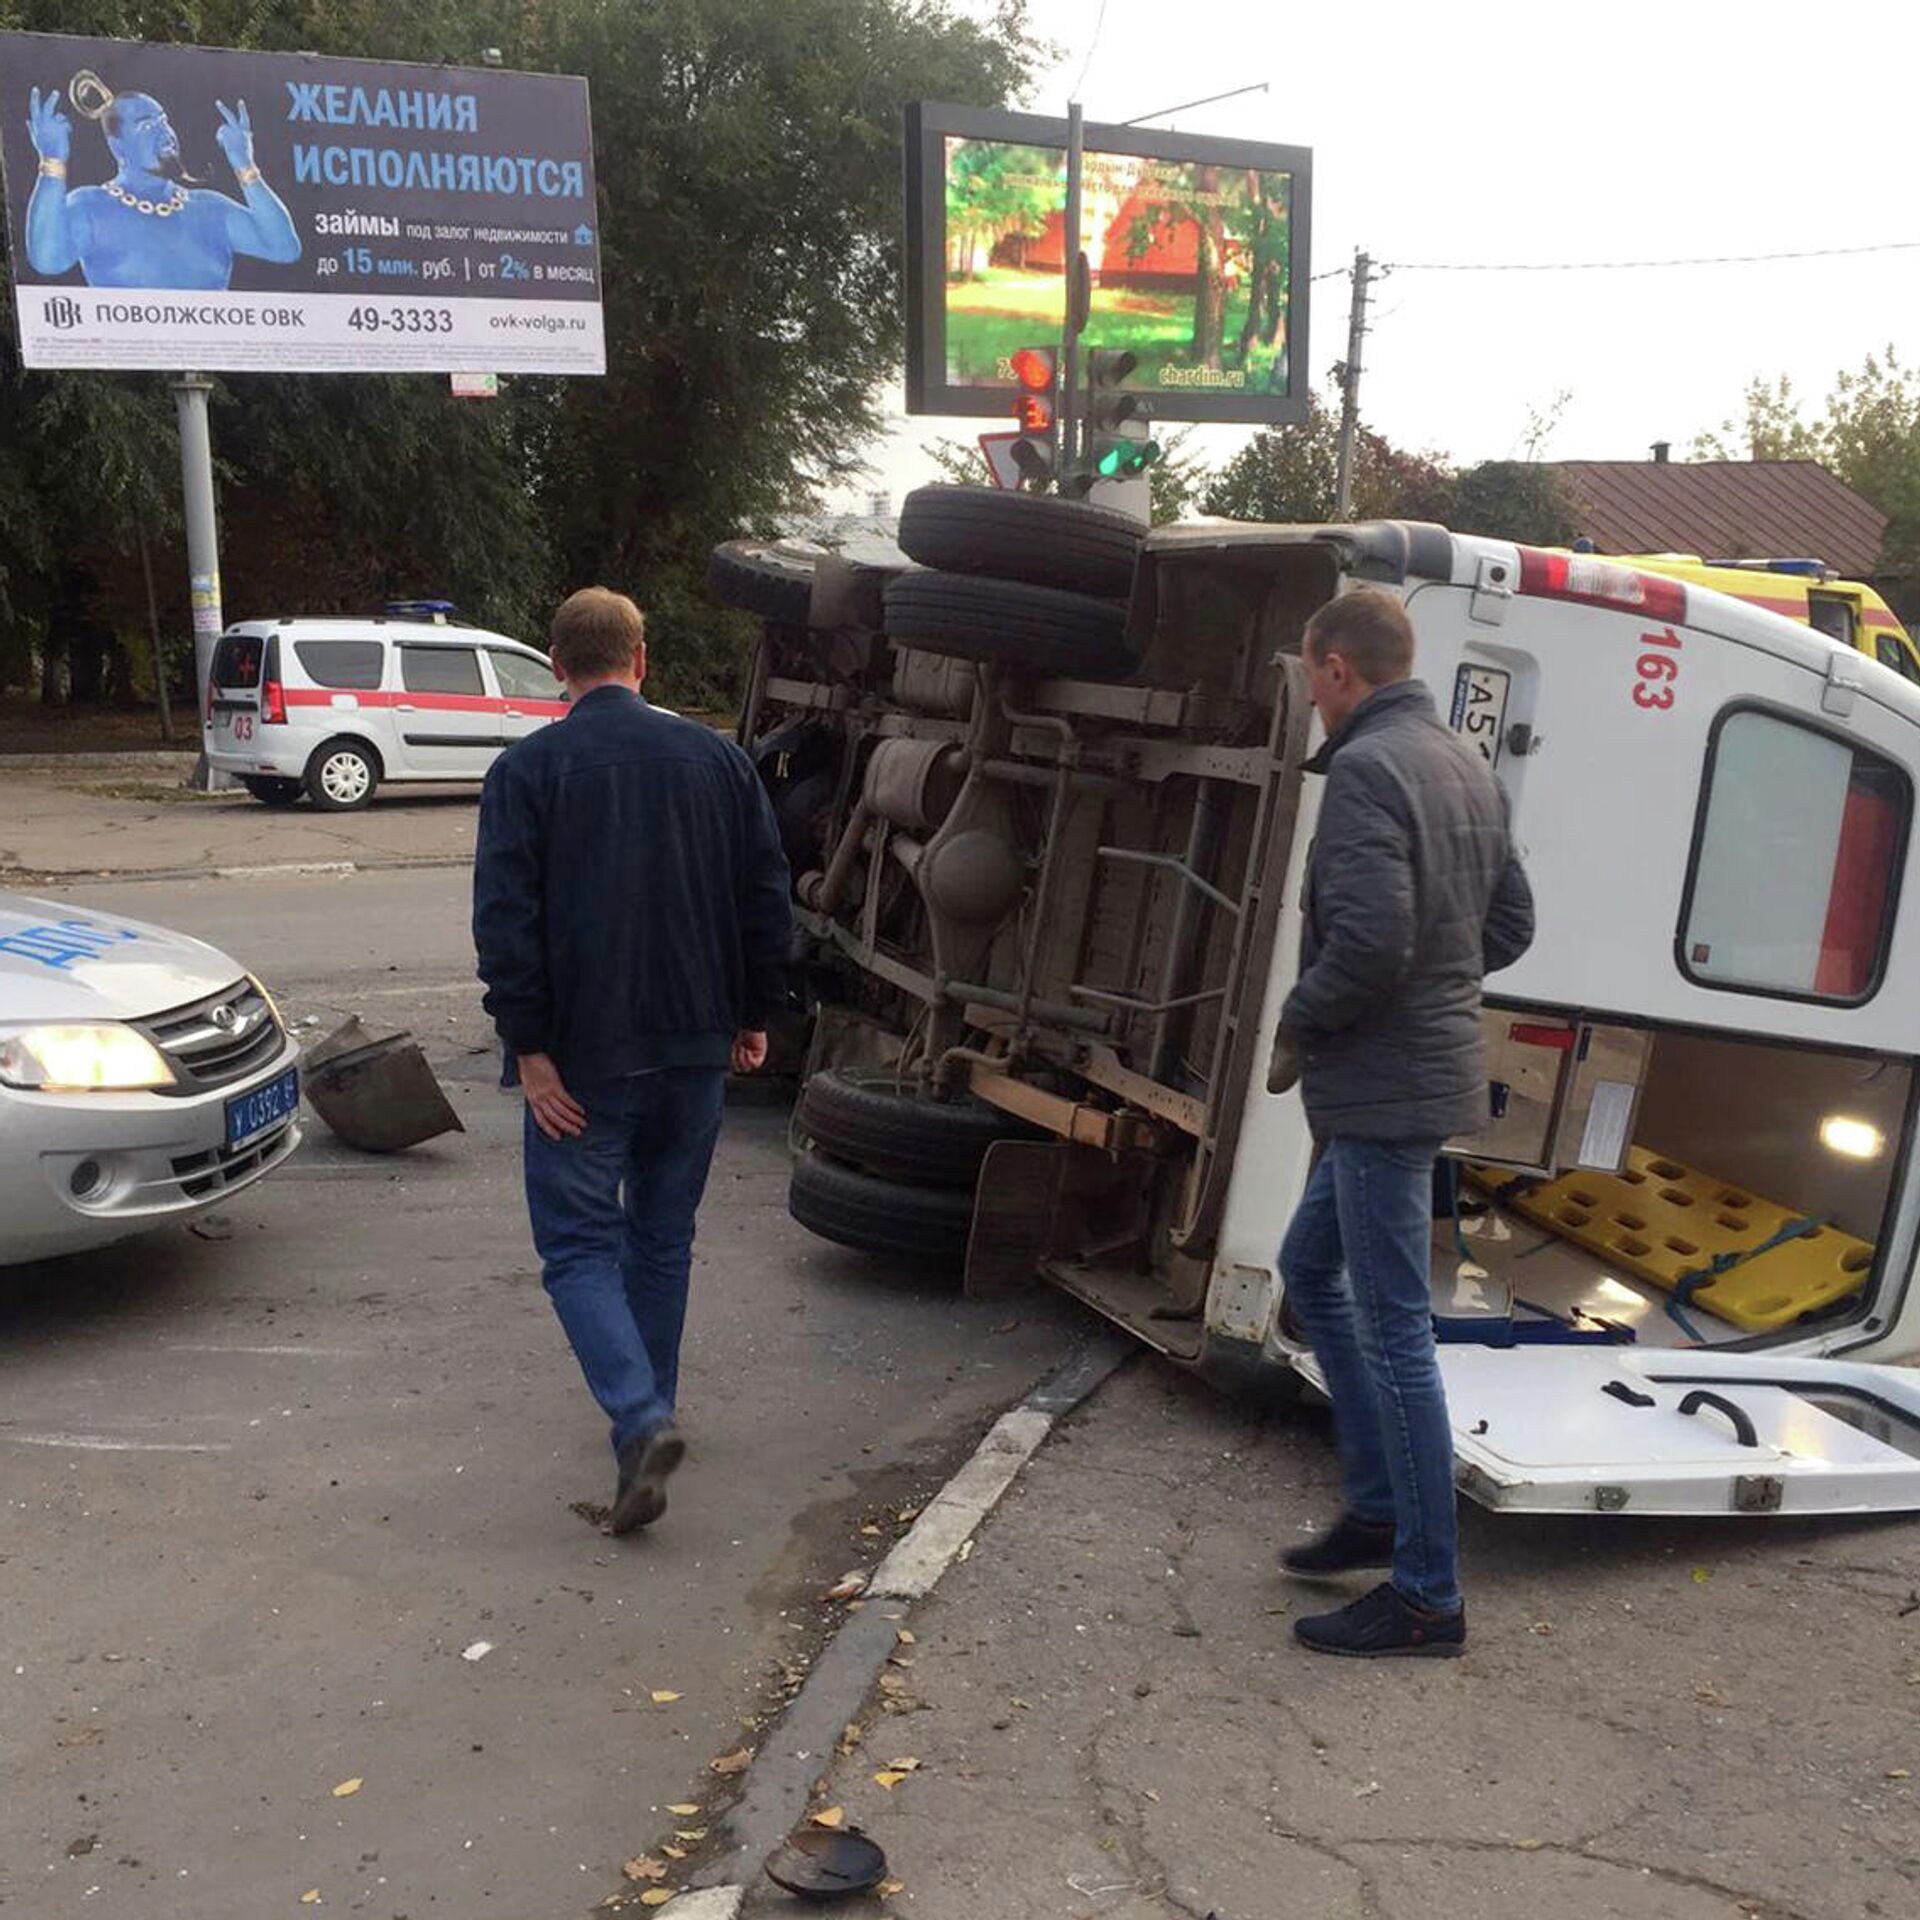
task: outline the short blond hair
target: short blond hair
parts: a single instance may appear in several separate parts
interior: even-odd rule
[[[1334,653],[1344,658],[1352,671],[1369,686],[1380,687],[1409,678],[1415,655],[1415,631],[1399,597],[1377,588],[1358,588],[1320,607],[1307,622],[1303,645],[1317,663]]]
[[[554,662],[569,680],[583,680],[630,671],[636,650],[644,644],[644,616],[632,598],[597,585],[574,592],[558,608],[550,626],[549,644]]]

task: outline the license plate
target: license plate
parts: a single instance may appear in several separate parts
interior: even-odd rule
[[[1512,676],[1503,669],[1463,663],[1457,672],[1449,723],[1462,738],[1476,748],[1490,766],[1498,763],[1505,730],[1504,719]]]
[[[243,1147],[279,1126],[296,1112],[299,1104],[299,1077],[297,1068],[290,1068],[273,1080],[229,1100],[226,1104],[226,1143],[229,1150]]]

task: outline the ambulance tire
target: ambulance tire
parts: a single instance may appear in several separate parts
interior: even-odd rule
[[[925,570],[902,574],[885,592],[888,638],[926,651],[984,661],[996,661],[1042,675],[1100,679],[1124,678],[1136,664],[1125,643],[1126,609],[1117,603],[1053,588],[981,576]]]
[[[714,547],[707,570],[707,588],[722,602],[788,626],[805,627],[808,623],[812,589],[812,564],[808,560],[776,551],[764,543],[737,539]]]
[[[831,1158],[882,1179],[932,1187],[974,1188],[989,1149],[1000,1140],[1045,1137],[1010,1115],[978,1099],[935,1100],[916,1087],[900,1088],[894,1075],[884,1071],[860,1073],[831,1069],[814,1074],[803,1089],[796,1118],[796,1132]]]
[[[340,736],[323,743],[309,759],[305,777],[305,789],[316,807],[326,811],[358,810],[370,803],[383,771],[377,752],[366,742]]]
[[[888,1180],[839,1163],[814,1149],[795,1158],[790,1181],[789,1210],[794,1220],[821,1238],[860,1251],[952,1267],[964,1260],[971,1226],[973,1195],[967,1188],[916,1186]]]
[[[251,797],[264,804],[277,807],[285,807],[295,805],[307,792],[302,779],[267,776],[241,776],[242,784]]]
[[[931,485],[910,491],[903,504],[898,537],[900,546],[916,563],[951,573],[977,574],[1102,597],[1123,598],[1130,594],[1136,558],[1147,529],[1129,515],[1081,501],[1051,496],[956,485]]]

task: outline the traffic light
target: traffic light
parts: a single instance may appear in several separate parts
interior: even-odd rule
[[[1010,358],[1018,389],[1014,410],[1021,437],[1014,442],[1010,453],[1027,484],[1036,487],[1054,478],[1058,465],[1058,348],[1051,346],[1021,347]]]
[[[1086,493],[1097,481],[1140,477],[1161,456],[1161,448],[1148,435],[1149,406],[1142,396],[1124,389],[1124,383],[1140,363],[1132,350],[1092,348],[1088,353],[1085,471],[1076,477],[1075,491]]]

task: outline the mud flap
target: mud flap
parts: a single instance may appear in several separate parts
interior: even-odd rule
[[[1039,1281],[1038,1265],[1053,1250],[1068,1148],[1060,1141],[1031,1142],[1008,1140],[994,1143],[987,1151],[977,1189],[963,1283],[966,1298],[987,1298],[1025,1289]]]

